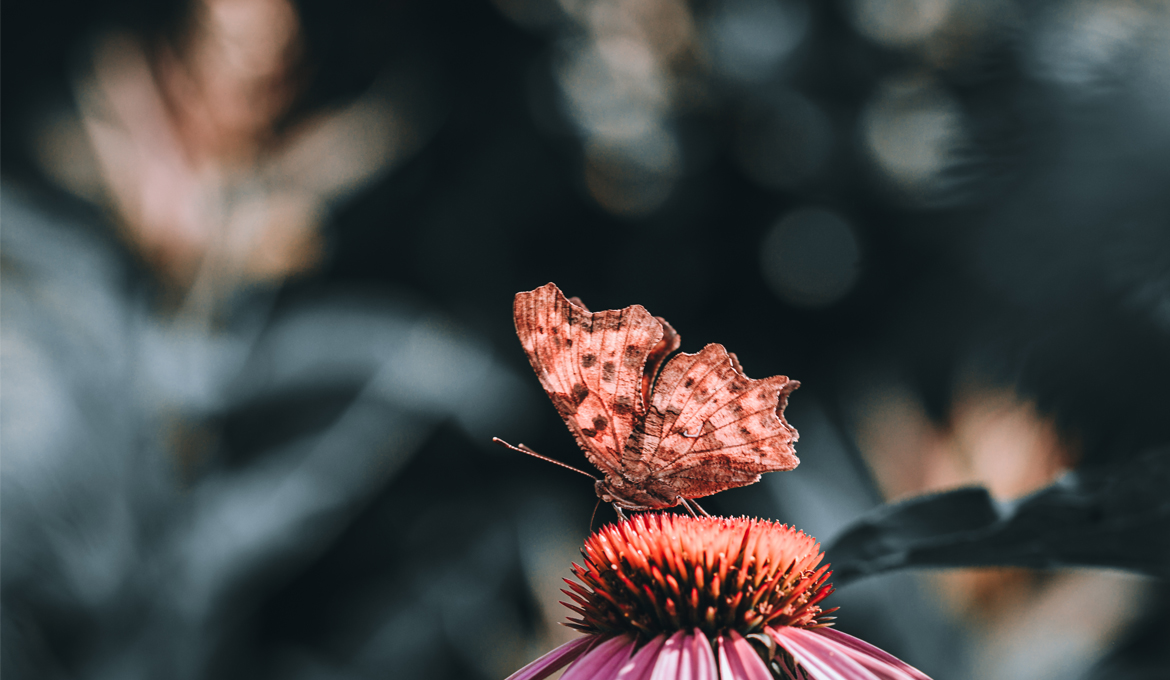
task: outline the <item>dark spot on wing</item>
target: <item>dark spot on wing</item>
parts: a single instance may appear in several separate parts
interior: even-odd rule
[[[632,368],[636,367],[642,359],[639,346],[632,344],[626,346],[624,353],[623,360],[624,366]]]
[[[550,397],[557,411],[564,416],[571,416],[576,413],[579,402],[575,402],[567,395],[559,393],[550,393]]]
[[[581,366],[586,369],[590,368],[596,364],[597,358],[595,354],[589,353],[581,356]]]
[[[691,388],[695,383],[695,378],[693,377],[688,377],[684,383],[684,388]]]
[[[571,348],[573,345],[573,340],[570,338],[566,338],[564,341],[565,345],[567,348]]]
[[[582,428],[581,432],[585,436],[590,438],[594,437],[598,434],[597,431],[589,428]]]
[[[613,382],[615,378],[616,368],[612,361],[608,361],[603,364],[602,379],[605,382]]]
[[[746,437],[751,436],[751,433],[749,429],[741,425],[739,428],[740,434]]]
[[[747,386],[737,381],[732,381],[728,386],[728,390],[733,393],[737,393],[743,391]]]
[[[633,406],[630,397],[622,395],[616,398],[614,405],[614,413],[623,416],[628,415],[633,412]]]
[[[572,391],[571,398],[574,404],[574,408],[580,405],[589,395],[589,389],[580,383],[575,383],[572,387]]]
[[[603,432],[606,428],[608,424],[608,420],[603,416],[599,415],[593,419],[593,423],[594,427],[598,433]]]

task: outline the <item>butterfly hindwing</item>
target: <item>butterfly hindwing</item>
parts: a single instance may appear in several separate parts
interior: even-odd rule
[[[700,498],[729,489],[749,485],[760,480],[761,472],[741,469],[733,463],[715,456],[707,460],[699,461],[697,465],[687,468],[664,480],[681,498]]]
[[[662,419],[653,451],[643,459],[656,479],[669,480],[683,497],[697,497],[756,481],[761,472],[794,469],[798,463],[793,446],[798,434],[784,419],[782,413],[788,394],[800,384],[781,375],[759,380],[748,379],[740,370],[736,361],[719,345],[709,345],[696,355],[679,354],[664,369],[652,397],[650,411]]]

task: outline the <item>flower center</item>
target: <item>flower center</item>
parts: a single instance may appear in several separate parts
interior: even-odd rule
[[[694,518],[671,514],[648,513],[600,530],[587,539],[583,549],[584,566],[572,565],[580,584],[566,579],[571,590],[565,590],[574,603],[564,603],[581,618],[569,619],[568,626],[590,633],[609,634],[636,632],[649,636],[700,627],[708,636],[732,629],[744,635],[760,632],[766,626],[811,628],[828,625],[822,617],[834,610],[822,611],[818,604],[832,592],[827,565],[819,566],[823,556],[815,539],[783,524],[763,520],[711,517]]]

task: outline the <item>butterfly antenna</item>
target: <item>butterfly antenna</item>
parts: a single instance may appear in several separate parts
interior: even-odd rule
[[[592,534],[593,532],[593,525],[596,517],[596,513],[599,508],[601,501],[600,497],[599,497],[592,514],[589,526],[589,533]]]
[[[518,446],[514,446],[497,437],[493,437],[492,441],[512,450],[526,454],[542,460],[576,472],[597,481],[597,478],[581,470],[554,459],[539,454],[523,444]]]

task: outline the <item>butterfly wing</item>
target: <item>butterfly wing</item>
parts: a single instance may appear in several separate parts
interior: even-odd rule
[[[609,477],[617,476],[622,466],[620,454],[627,438],[646,409],[642,391],[645,373],[656,368],[668,351],[660,351],[663,343],[677,343],[677,335],[672,332],[666,340],[663,325],[639,305],[594,313],[569,301],[555,285],[551,283],[534,290],[517,294],[514,303],[514,318],[518,336],[533,368],[553,403],[592,464]],[[653,354],[657,360],[649,370],[647,361]]]
[[[650,453],[643,457],[648,473],[657,479],[667,482],[686,498],[700,497],[757,481],[762,472],[794,469],[799,462],[793,446],[798,434],[782,417],[788,394],[800,384],[781,375],[754,381],[743,374],[736,360],[720,345],[712,344],[696,354],[679,354],[668,362],[654,387],[641,449]]]

